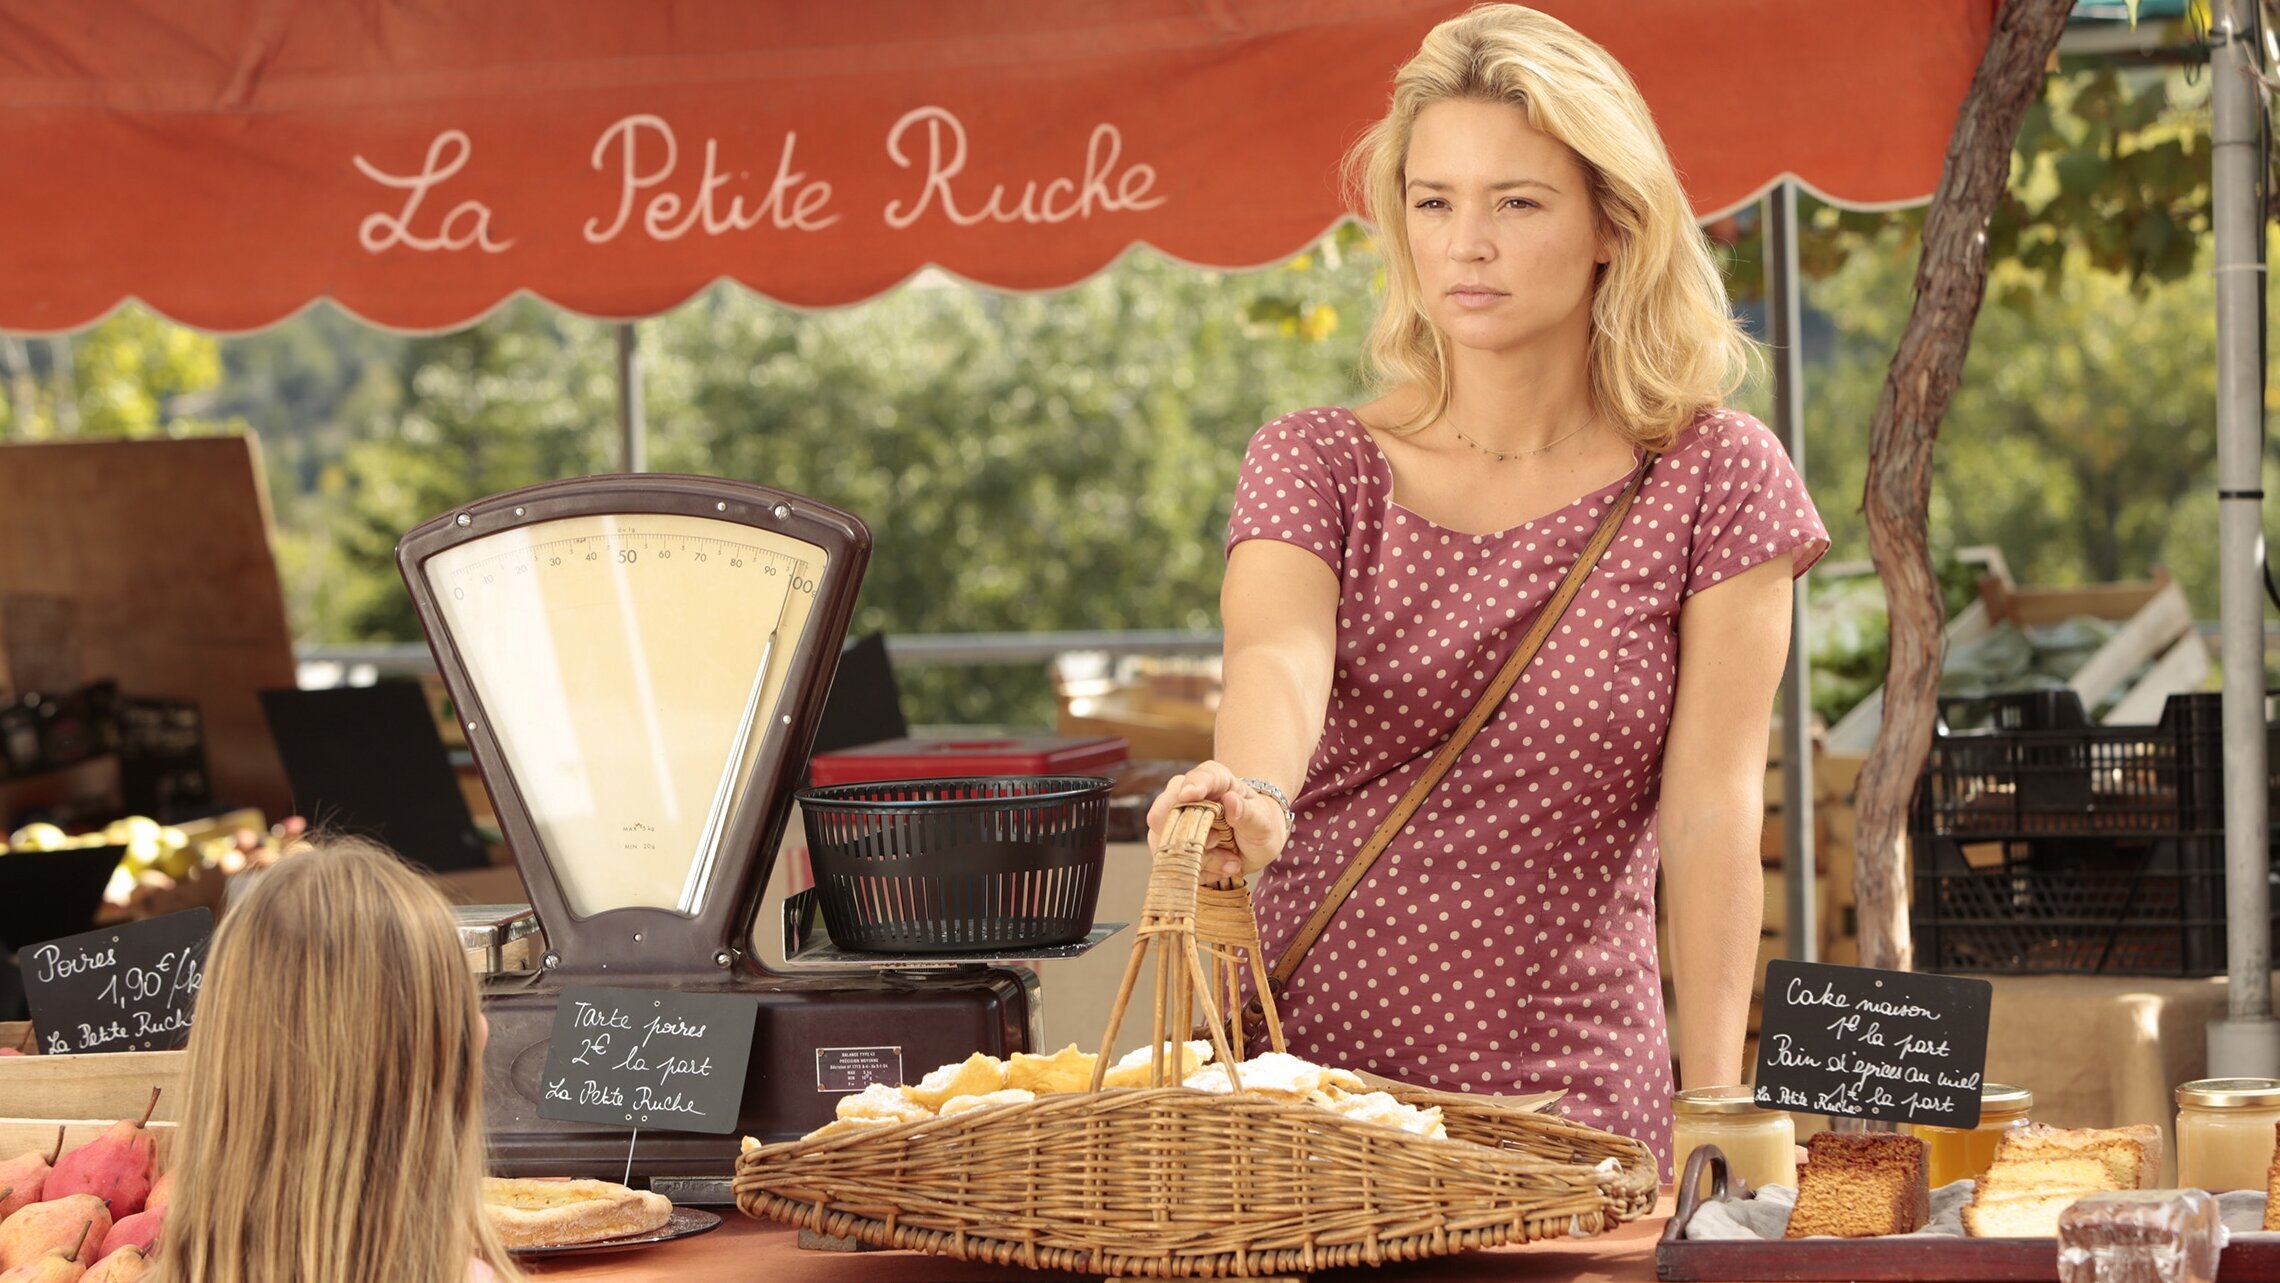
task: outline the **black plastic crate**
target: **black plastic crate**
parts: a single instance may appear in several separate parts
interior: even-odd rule
[[[928,953],[1036,947],[1081,942],[1092,930],[1105,853],[1110,779],[1080,776],[1002,776],[865,782],[804,789],[796,794],[802,808],[817,890],[827,932],[844,949],[904,953]]]
[[[1988,838],[2067,833],[2159,834],[2177,831],[2206,805],[2204,795],[2213,785],[2221,810],[2221,776],[2212,779],[2202,760],[2221,764],[2221,744],[2212,743],[2204,756],[2198,743],[2199,724],[2185,715],[2174,697],[2157,726],[2104,727],[2088,723],[2075,692],[2064,690],[1941,702],[1942,727],[1929,756],[1912,826],[1917,831]],[[1988,729],[1952,733],[1946,727],[1985,720]]]
[[[2227,967],[2220,695],[2173,695],[2156,726],[2105,727],[2088,722],[2071,690],[1974,700],[1943,700],[1942,720],[1913,809],[1911,835],[1915,869],[1910,921],[1924,966],[1935,971],[2082,972],[2184,976],[2222,973]]]
[[[2107,838],[2095,852],[2077,840],[2057,859],[2035,838],[1965,845],[1944,837],[1917,842],[1910,924],[1925,968],[1938,971],[2063,972],[2184,976],[2220,974],[2228,968],[2223,837],[2218,832],[2147,839]]]

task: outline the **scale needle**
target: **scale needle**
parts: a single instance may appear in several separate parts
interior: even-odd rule
[[[767,681],[773,654],[792,594],[788,585],[776,620],[762,648],[757,670],[704,826],[699,836],[697,858],[678,905],[682,913],[692,915],[698,911],[700,897],[712,874],[728,824],[730,804],[753,733],[760,700]]]

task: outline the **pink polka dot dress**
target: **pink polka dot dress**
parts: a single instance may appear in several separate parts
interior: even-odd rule
[[[1316,942],[1278,1006],[1294,1053],[1448,1091],[1567,1092],[1558,1109],[1572,1119],[1644,1140],[1668,1164],[1671,1063],[1662,1004],[1654,918],[1660,764],[1677,675],[1678,615],[1685,598],[1770,559],[1796,553],[1800,571],[1827,548],[1826,532],[1780,442],[1762,423],[1735,411],[1701,414],[1656,464],[1621,531],[1521,680]],[[1336,670],[1323,733],[1298,796],[1293,837],[1255,889],[1267,959],[1278,956],[1346,864],[1472,706],[1630,478],[1625,477],[1535,520],[1486,536],[1444,529],[1393,502],[1389,463],[1350,410],[1318,407],[1284,416],[1262,427],[1248,448],[1231,515],[1229,545],[1265,537],[1316,553],[1342,582]]]

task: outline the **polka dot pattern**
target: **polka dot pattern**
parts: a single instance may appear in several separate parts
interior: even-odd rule
[[[1652,473],[1619,534],[1513,692],[1415,814],[1308,955],[1280,1008],[1293,1052],[1448,1091],[1567,1091],[1560,1109],[1571,1118],[1644,1140],[1668,1163],[1671,1073],[1653,923],[1660,762],[1676,685],[1679,611],[1687,597],[1770,559],[1799,552],[1800,570],[1827,549],[1827,534],[1778,438],[1747,414],[1710,410],[1687,427]],[[1345,865],[1472,706],[1628,480],[1627,476],[1538,519],[1489,535],[1438,527],[1392,500],[1390,465],[1348,409],[1303,409],[1263,426],[1246,451],[1227,542],[1272,538],[1316,553],[1342,582],[1334,688],[1285,854],[1264,873],[1255,897],[1268,958],[1280,953]]]

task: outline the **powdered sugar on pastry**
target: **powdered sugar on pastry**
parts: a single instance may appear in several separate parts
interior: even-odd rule
[[[1174,1082],[1179,1082],[1210,1062],[1213,1055],[1211,1044],[1205,1040],[1192,1040],[1181,1044],[1166,1043],[1167,1077]],[[1143,1046],[1126,1055],[1104,1074],[1104,1086],[1111,1088],[1148,1086],[1153,1049]],[[1170,1063],[1175,1048],[1178,1055],[1178,1064]]]
[[[902,1088],[884,1083],[872,1083],[861,1092],[842,1097],[834,1108],[838,1120],[905,1122],[922,1120],[932,1115],[927,1109],[906,1097]]]
[[[1302,1098],[1324,1086],[1326,1072],[1322,1067],[1284,1053],[1269,1052],[1242,1062],[1237,1069],[1244,1092]],[[1188,1076],[1183,1082],[1185,1087],[1227,1094],[1234,1090],[1225,1065],[1210,1065]]]
[[[1036,1093],[1025,1089],[1009,1088],[977,1095],[955,1097],[946,1101],[939,1112],[941,1117],[948,1117],[974,1110],[1002,1105],[1033,1102],[1036,1098]]]
[[[1319,1095],[1314,1100],[1337,1113],[1356,1120],[1395,1128],[1431,1139],[1447,1139],[1441,1111],[1438,1107],[1421,1108],[1407,1104],[1384,1092],[1375,1091],[1338,1097]]]
[[[1004,1088],[1006,1084],[1005,1066],[994,1057],[978,1052],[963,1062],[938,1068],[924,1076],[919,1083],[901,1089],[908,1099],[933,1113],[947,1100],[959,1096],[978,1095]]]

